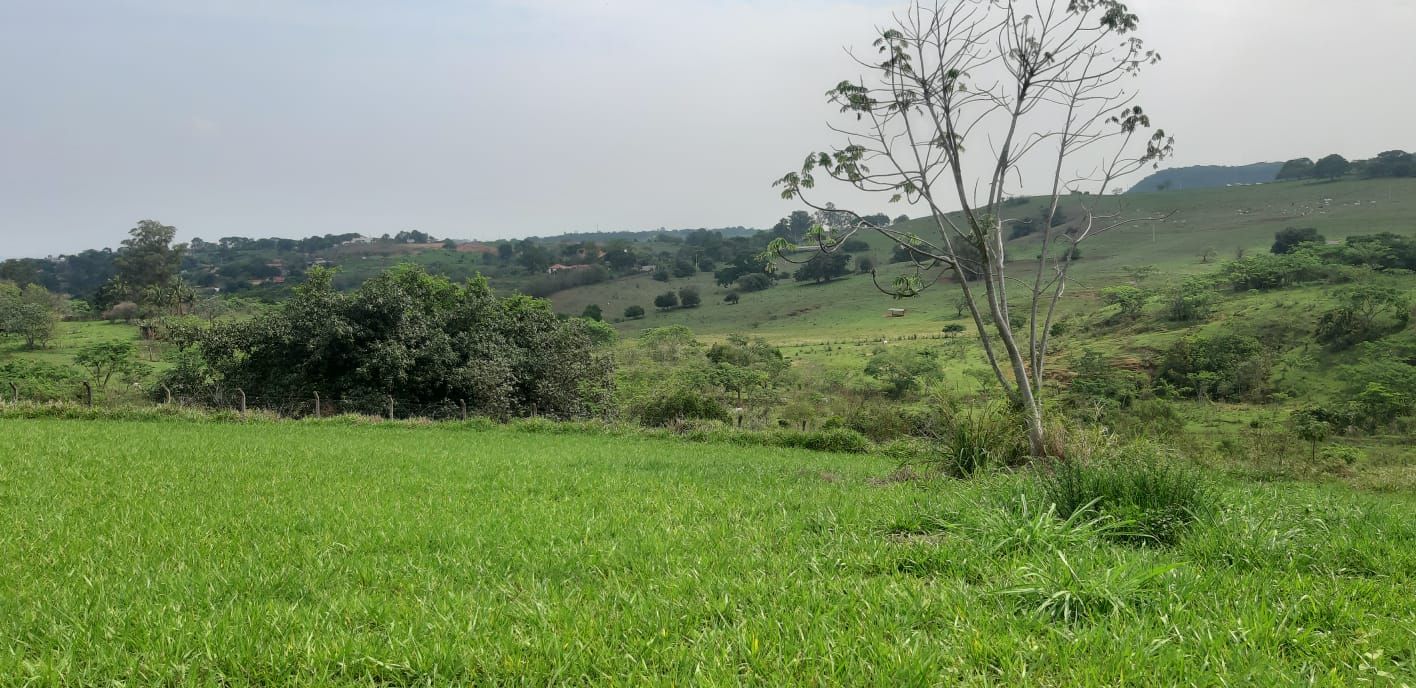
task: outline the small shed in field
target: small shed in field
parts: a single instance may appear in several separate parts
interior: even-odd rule
[[[899,308],[892,308],[887,310],[886,317],[895,318],[905,317],[907,314],[907,309]]]

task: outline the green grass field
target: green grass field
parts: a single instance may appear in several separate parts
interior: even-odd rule
[[[1416,498],[1294,483],[1222,483],[1214,486],[1218,508],[1171,546],[1133,547],[1043,514],[1027,475],[1001,475],[970,482],[881,481],[896,467],[885,459],[642,439],[352,423],[0,420],[0,670],[0,685],[408,686],[413,685],[1416,685]],[[1069,615],[1043,603],[1068,600]]]

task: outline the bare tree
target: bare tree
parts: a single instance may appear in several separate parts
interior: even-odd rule
[[[820,173],[861,190],[891,194],[891,201],[924,206],[930,212],[928,238],[891,226],[880,226],[853,212],[850,225],[815,227],[804,241],[818,251],[835,251],[856,231],[877,231],[905,246],[914,268],[880,289],[897,297],[915,297],[952,275],[978,330],[981,345],[999,384],[1025,417],[1032,453],[1045,456],[1049,449],[1042,397],[1050,327],[1081,242],[1139,221],[1160,221],[1164,217],[1126,217],[1120,199],[1105,196],[1113,183],[1169,155],[1174,141],[1162,131],[1148,132],[1151,122],[1123,82],[1160,58],[1133,35],[1139,20],[1120,0],[918,0],[873,42],[879,54],[869,60],[851,53],[867,76],[838,84],[826,94],[854,123],[830,128],[846,138],[844,144],[808,156],[802,168],[777,180],[784,198],[799,199],[819,211],[849,212],[810,199]],[[1006,218],[1009,197],[1023,190],[1026,175],[1037,189],[1045,179],[1049,192],[1037,260],[1009,266],[1005,255],[1006,225],[1033,221],[1030,217]],[[1016,333],[1012,327],[1010,294],[1021,295],[1028,323]],[[1064,196],[1072,198],[1081,216],[1054,228]],[[770,249],[780,257],[796,247],[779,238]]]

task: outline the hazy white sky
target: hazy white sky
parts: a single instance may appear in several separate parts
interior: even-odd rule
[[[0,0],[0,258],[115,245],[136,221],[150,217],[180,227],[180,239],[423,230],[439,236],[483,239],[590,230],[771,224],[794,207],[778,198],[769,182],[833,140],[823,126],[832,111],[821,96],[834,83],[857,75],[841,47],[869,45],[875,25],[888,22],[894,0]],[[1390,148],[1416,149],[1409,127],[1416,104],[1409,39],[1416,17],[1413,0],[1133,0],[1147,42],[1166,57],[1142,81],[1146,109],[1179,138],[1176,165],[1245,163],[1335,152],[1362,158]],[[901,212],[879,200],[868,208]]]

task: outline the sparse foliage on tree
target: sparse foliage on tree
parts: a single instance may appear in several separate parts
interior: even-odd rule
[[[951,275],[977,274],[978,282],[954,279],[976,324],[984,354],[999,385],[1026,418],[1031,452],[1042,456],[1048,449],[1042,397],[1049,329],[1068,284],[1068,271],[1079,243],[1147,218],[1126,217],[1119,200],[1104,195],[1118,181],[1170,154],[1173,139],[1152,125],[1127,80],[1159,57],[1134,35],[1140,19],[1119,0],[1071,0],[1028,5],[981,0],[949,0],[937,3],[916,2],[879,34],[872,53],[854,55],[866,77],[837,84],[827,95],[845,116],[834,129],[845,141],[831,150],[809,154],[801,168],[777,180],[785,198],[800,200],[817,211],[829,208],[814,198],[820,181],[828,178],[925,209],[929,216],[927,237],[873,224],[858,213],[847,227],[814,227],[800,242],[778,237],[771,249],[782,256],[798,242],[832,254],[857,231],[877,231],[921,257],[911,272],[879,288],[899,298],[916,297]],[[1043,223],[1040,255],[1026,270],[1007,264],[1004,249],[1009,226],[1026,218],[1008,216],[1007,200],[1020,192],[1024,174],[1045,164],[1049,221]],[[1055,231],[1052,224],[1064,195],[1079,199],[1069,231]],[[1026,312],[1028,327],[1017,334],[1009,326],[1014,310]],[[1012,304],[1006,285],[1026,283],[1024,302]]]

